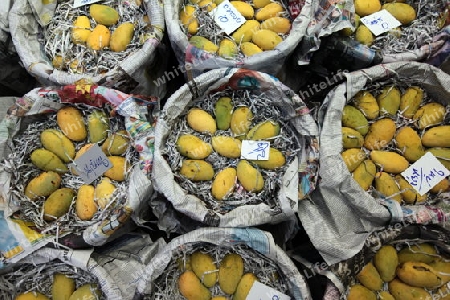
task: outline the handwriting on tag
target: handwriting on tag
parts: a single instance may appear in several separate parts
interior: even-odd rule
[[[74,0],[73,8],[81,7],[81,6],[90,4],[95,3],[100,1],[102,0]]]
[[[227,0],[226,0],[221,3],[214,9],[210,13],[214,20],[225,33],[229,35],[230,34],[245,23],[245,19],[239,11]]]
[[[363,24],[376,36],[377,36],[392,29],[400,26],[401,24],[394,16],[387,11],[387,10],[383,9],[370,15],[364,17],[360,19]]]
[[[103,175],[102,174],[113,166],[111,162],[103,152],[97,144],[93,144],[85,153],[75,160],[71,167],[75,168],[79,175],[86,184],[92,183],[96,179]]]
[[[270,142],[266,141],[243,140],[241,144],[241,159],[256,160],[268,160],[269,158],[269,154]]]
[[[450,174],[450,172],[432,153],[428,152],[424,155],[401,174],[417,191],[420,195],[424,195],[426,193],[438,183]]]
[[[289,296],[282,293],[264,284],[257,281],[255,281],[252,286],[246,298],[246,300],[288,300],[292,299]]]

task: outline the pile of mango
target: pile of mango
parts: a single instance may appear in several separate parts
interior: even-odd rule
[[[435,246],[429,243],[420,243],[410,246],[406,245],[397,251],[395,247],[391,245],[384,245],[377,251],[374,257],[359,273],[356,279],[359,282],[351,286],[347,295],[347,300],[411,300],[415,299],[428,300],[437,299],[446,300],[450,299],[450,287],[447,285],[450,280],[450,260],[439,253]]]
[[[214,118],[212,114],[205,110],[195,106],[189,110],[186,116],[187,125],[198,133],[210,135],[211,143],[194,134],[182,134],[177,138],[176,145],[177,150],[184,158],[179,173],[186,178],[192,181],[211,181],[211,194],[217,200],[227,200],[233,196],[233,192],[241,187],[248,192],[258,193],[264,189],[265,179],[261,170],[275,170],[285,165],[286,158],[282,151],[270,146],[268,160],[251,160],[241,159],[241,140],[271,140],[280,134],[280,124],[276,121],[271,119],[257,123],[253,122],[254,113],[247,105],[235,106],[231,97],[220,97],[214,104]],[[230,166],[216,171],[210,162],[204,160],[214,151],[225,158],[230,159]],[[235,159],[239,160],[235,166],[231,164]]]
[[[39,169],[40,173],[26,184],[24,194],[30,201],[44,200],[43,204],[44,220],[51,222],[68,213],[71,206],[75,200],[76,215],[82,220],[91,220],[97,211],[106,207],[116,189],[116,182],[125,181],[130,164],[124,156],[130,144],[129,138],[125,129],[111,134],[109,116],[102,110],[93,109],[85,118],[81,110],[73,106],[65,106],[57,111],[56,118],[57,128],[44,129],[40,134],[40,142],[42,147],[31,150],[30,159],[33,165]],[[96,184],[81,184],[77,190],[62,186],[64,175],[78,176],[78,170],[71,164],[95,144],[101,144],[101,148],[113,167],[107,170]]]
[[[224,0],[189,0],[182,8],[179,14],[179,18],[182,25],[189,38],[189,42],[196,47],[205,51],[216,54],[221,57],[228,59],[236,58],[240,54],[249,56],[269,50],[273,50],[278,44],[284,40],[291,28],[291,22],[289,18],[289,14],[282,2],[268,0],[238,1],[239,0],[230,1],[230,4],[239,11],[246,20],[244,24],[229,35],[219,36],[217,41],[212,41],[198,34],[199,28],[203,24],[200,24],[196,16],[202,12],[211,11]]]
[[[425,202],[430,194],[436,194],[450,190],[450,182],[448,178],[443,179],[426,194],[420,195],[406,179],[400,174],[427,152],[432,153],[446,168],[450,170],[450,126],[444,124],[447,107],[437,102],[426,99],[424,90],[418,86],[407,86],[400,88],[394,84],[383,86],[373,91],[361,91],[355,95],[352,101],[346,104],[342,113],[342,138],[344,150],[341,154],[344,161],[354,180],[366,191],[371,191],[375,189],[378,193],[402,203],[413,204]]]

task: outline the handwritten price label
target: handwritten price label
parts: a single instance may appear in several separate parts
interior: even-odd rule
[[[246,20],[228,0],[226,0],[221,3],[214,9],[210,13],[214,20],[225,33],[229,35],[230,34],[245,23]]]
[[[90,4],[95,3],[100,1],[102,0],[74,0],[73,8],[81,7],[81,6]]]
[[[418,192],[421,195],[423,195],[429,191],[433,187],[442,180],[449,175],[450,175],[450,171],[431,153],[428,152],[424,155],[401,174]]]
[[[246,298],[246,300],[289,300],[292,299],[288,296],[264,284],[257,281],[255,281],[252,286]]]
[[[256,160],[268,160],[269,158],[269,154],[270,142],[266,141],[243,140],[241,144],[241,159]]]
[[[401,24],[394,16],[387,11],[384,9],[364,17],[360,19],[363,24],[368,27],[368,28],[373,34],[377,36],[392,29],[400,26]]]
[[[96,144],[92,145],[85,153],[75,160],[71,167],[74,167],[85,183],[88,184],[92,183],[95,179],[99,178],[103,173],[112,167],[112,163],[103,152],[100,147]]]

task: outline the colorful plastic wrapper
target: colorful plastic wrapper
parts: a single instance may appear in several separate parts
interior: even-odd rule
[[[1,124],[1,191],[4,200],[3,219],[17,241],[2,253],[6,262],[14,262],[51,241],[61,243],[72,248],[103,245],[116,233],[129,230],[130,219],[137,210],[141,209],[145,199],[153,192],[150,178],[153,161],[153,132],[159,104],[156,98],[125,94],[119,91],[100,86],[82,85],[71,85],[62,87],[36,88],[17,100],[9,109]],[[90,116],[103,114],[106,126],[94,122],[96,129],[103,127],[103,139],[93,143],[91,133],[83,141],[73,142],[76,152],[86,146],[91,147],[82,158],[73,158],[60,168],[67,168],[66,172],[48,172],[38,163],[46,160],[39,159],[33,160],[35,153],[46,151],[49,143],[41,139],[42,132],[53,133],[60,131],[56,115],[63,107],[78,109],[89,131]],[[60,183],[56,191],[65,191],[59,203],[45,204],[51,197],[30,187],[30,183],[36,178],[49,173],[58,178],[51,181]],[[123,175],[118,177],[108,177],[111,189],[107,194],[96,194],[95,190],[104,179],[109,170],[114,170],[114,161],[127,172],[117,172]],[[119,134],[124,138],[123,149],[119,152],[111,153],[114,149],[108,146],[106,137],[114,138]],[[106,165],[113,167],[106,171],[98,167]],[[75,198],[95,200],[81,201],[77,204]],[[87,195],[94,189],[93,199]],[[87,191],[78,195],[81,187]],[[60,211],[62,203],[69,204]],[[41,180],[42,188],[46,185]]]
[[[264,73],[245,69],[217,69],[203,74],[183,86],[170,97],[161,113],[156,126],[155,147],[155,156],[153,174],[155,190],[162,194],[173,206],[176,210],[199,222],[211,226],[248,226],[269,223],[273,224],[292,218],[301,199],[307,198],[314,189],[318,164],[318,152],[317,127],[307,108],[298,96],[276,79]],[[263,124],[272,134],[265,139],[263,145],[257,145],[259,150],[241,147],[247,139],[242,134],[243,142],[236,140],[237,128],[242,127],[236,116],[236,126],[208,132],[189,124],[186,117],[192,109],[200,110],[205,119],[201,119],[200,124],[208,122],[215,126],[218,119],[215,108],[219,98],[229,101],[229,109],[227,115],[235,111],[237,117],[242,111],[252,119],[241,123],[257,128]],[[247,158],[247,153],[242,154],[242,150],[263,154],[267,149],[283,155],[273,154],[273,158],[279,157],[270,169],[256,166],[258,158]],[[203,165],[211,176],[199,180],[186,173],[188,163],[195,153]],[[223,178],[229,183],[230,191],[223,194],[219,188],[213,193],[214,178],[225,169],[231,172]],[[249,177],[252,172],[256,178],[257,186],[242,184],[243,178]],[[186,143],[196,148],[189,150],[182,144],[189,139],[201,140],[200,144]],[[235,152],[221,151],[228,146],[237,145]],[[201,150],[211,150],[212,143],[216,149],[210,152]],[[236,183],[236,178],[242,179]]]

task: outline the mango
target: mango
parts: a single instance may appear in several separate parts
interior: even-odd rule
[[[106,207],[110,200],[116,188],[115,186],[108,177],[103,177],[99,183],[95,186],[94,193],[94,199],[98,206],[102,209]]]
[[[425,154],[425,150],[422,145],[421,138],[415,130],[410,127],[403,127],[398,130],[396,134],[395,139],[397,147],[402,153],[405,158],[410,162],[414,162],[420,158]]]
[[[254,15],[254,10],[252,6],[248,3],[241,1],[230,1],[230,3],[244,18],[248,19],[252,19]]]
[[[370,160],[366,158],[360,165],[356,167],[352,174],[353,179],[360,185],[363,190],[367,191],[371,186],[377,172],[375,164]]]
[[[60,188],[55,191],[51,194],[49,196],[45,201],[43,205],[44,220],[49,221],[53,221],[69,212],[70,207],[76,195],[75,191],[69,188]]]
[[[373,259],[373,263],[380,275],[381,279],[385,282],[390,282],[394,279],[396,275],[396,271],[398,264],[398,258],[396,249],[390,245],[383,245],[376,253]],[[389,289],[389,290],[393,295],[395,297],[394,293]]]
[[[283,153],[279,150],[272,147],[270,147],[269,150],[269,159],[267,160],[252,160],[250,161],[263,169],[272,170],[274,170],[281,167],[285,165],[286,161],[286,159]]]
[[[233,111],[230,123],[230,128],[235,137],[240,138],[238,139],[243,139],[248,132],[250,128],[252,119],[253,119],[253,114],[249,107],[245,106],[240,106],[242,107],[238,107]]]
[[[262,52],[264,51],[255,44],[251,42],[244,42],[242,43],[241,44],[240,49],[245,56],[249,57]]]
[[[427,198],[427,194],[421,195],[419,194],[410,183],[399,174],[398,173],[395,177],[396,182],[398,183],[403,201],[407,203],[408,204],[415,204],[423,202],[425,202]]]
[[[59,273],[55,273],[53,276],[52,288],[51,289],[52,299],[55,300],[68,300],[71,294],[75,291],[76,287],[76,284],[74,278],[71,278],[64,274]]]
[[[34,292],[28,292],[22,293],[18,295],[13,299],[17,300],[51,300],[48,297],[38,292],[32,291]]]
[[[429,148],[424,152],[429,152],[433,154],[446,168],[450,170],[450,148],[436,147],[431,147],[433,148]]]
[[[253,286],[254,282],[258,281],[258,280],[257,276],[252,273],[245,273],[241,278],[238,284],[235,292],[233,296],[233,300],[246,300],[252,286]]]
[[[373,34],[364,24],[360,24],[356,30],[355,33],[355,40],[356,40],[362,44],[367,46],[370,47],[373,43],[375,39],[374,35]]]
[[[387,3],[382,6],[382,9],[385,9],[390,13],[403,25],[407,25],[411,23],[412,21],[416,19],[416,15],[417,15],[415,10],[411,5],[404,3]]]
[[[369,127],[368,121],[362,112],[355,107],[351,105],[345,105],[342,112],[342,126],[345,127],[349,127],[354,129],[363,135],[363,136],[367,134]]]
[[[212,300],[228,300],[230,299],[225,296],[215,296],[210,299]]]
[[[76,152],[74,159],[74,161],[76,160],[83,155],[86,151],[90,149],[93,145],[92,143],[88,143],[84,145]],[[70,166],[70,170],[72,174],[77,175],[78,175],[78,172],[76,168],[72,166]]]
[[[209,12],[211,11],[218,6],[218,5],[211,0],[200,0],[202,1],[198,2],[198,6],[202,9],[207,9],[205,10]]]
[[[414,113],[413,119],[416,123],[418,128],[421,130],[432,126],[441,124],[443,122],[446,111],[446,108],[442,104],[435,102],[431,102],[426,104],[419,108],[415,114]]]
[[[364,141],[364,137],[359,132],[352,128],[348,127],[342,127],[342,139],[343,147],[344,149],[355,148],[361,148],[363,145]]]
[[[390,151],[376,150],[371,150],[370,157],[375,164],[380,166],[383,170],[383,171],[395,174],[401,173],[409,167],[409,162],[401,155],[395,152]]]
[[[357,93],[354,98],[354,106],[360,110],[364,115],[367,119],[372,120],[376,119],[379,115],[379,106],[375,97],[370,92],[366,91],[362,91],[358,93]]]
[[[183,9],[183,10],[180,11],[179,18],[181,23],[187,30],[189,34],[194,35],[198,32],[199,24],[197,18],[195,17],[195,13],[196,9],[194,6],[190,5],[185,5]]]
[[[84,300],[88,299],[90,300],[99,299],[101,295],[101,292],[96,284],[86,283],[81,286],[74,291],[74,293],[70,296],[69,300]]]
[[[399,266],[396,273],[398,278],[403,282],[411,286],[416,287],[420,287],[432,289],[436,288],[442,285],[441,279],[435,272],[433,268],[428,265],[424,263],[418,262],[405,262]]]
[[[186,117],[188,125],[193,129],[198,132],[205,133],[214,134],[216,131],[216,122],[212,116],[211,114],[204,110],[199,108],[191,108],[188,112]]]
[[[379,300],[395,300],[395,298],[387,291],[383,291],[379,292],[378,297],[379,295]]]
[[[97,22],[95,23],[101,24],[105,26],[109,26],[113,25],[117,23],[119,19],[119,13],[113,8],[106,5],[98,4],[91,4],[89,8],[89,13],[92,18]]]
[[[197,181],[210,180],[214,177],[214,170],[211,164],[205,161],[200,159],[196,160],[193,160],[183,160],[182,165],[179,172],[183,176],[193,181]]]
[[[111,135],[109,135],[103,143],[101,148],[103,152],[107,155],[114,155],[119,156],[124,154],[127,150],[130,143],[130,140],[128,134],[126,130],[118,130],[120,131],[114,133]]]
[[[435,247],[431,244],[427,243],[418,243],[420,244],[411,245],[406,247],[402,249],[398,252],[398,258],[399,264],[406,262],[420,262],[428,264],[432,263],[437,255],[437,251]]]
[[[190,261],[191,262],[192,270],[200,280],[202,284],[204,284],[207,288],[212,287],[216,284],[218,275],[216,271],[218,266],[215,265],[213,257],[206,253],[203,253],[199,251],[195,251],[197,252],[192,253]]]
[[[447,284],[450,280],[450,262],[446,261],[436,261],[436,260],[428,264],[429,266],[433,268],[434,272],[440,277],[442,285]]]
[[[134,29],[134,24],[129,22],[126,22],[121,24],[115,29],[111,35],[110,42],[110,50],[114,52],[120,52],[125,51],[127,47],[130,43],[132,40],[135,28]]]
[[[239,158],[241,153],[241,141],[232,137],[228,136],[221,135],[217,135],[213,137],[212,136],[211,142],[213,149],[219,154],[225,157],[230,158]]]
[[[105,26],[101,24],[98,24],[93,30],[89,36],[86,42],[86,46],[91,49],[94,50],[102,50],[110,46],[111,31]]]
[[[450,188],[450,180],[447,178],[445,178],[439,182],[430,189],[430,192],[436,194],[442,193],[443,192],[447,192]]]
[[[184,134],[179,136],[176,143],[176,147],[180,154],[188,158],[195,159],[204,159],[212,153],[213,149],[211,145],[198,137],[190,134]]]
[[[251,128],[247,134],[247,139],[252,140],[264,140],[273,138],[279,135],[280,133],[280,124],[277,122],[271,120],[268,120],[260,122]]]
[[[253,1],[252,2],[253,6],[258,9],[258,8],[262,8],[271,3],[273,1],[269,0],[255,0]]]
[[[234,32],[233,32],[231,36],[234,40],[235,42],[239,44],[239,43],[250,42],[252,39],[253,34],[260,29],[260,24],[261,23],[256,20],[247,20],[245,23]]]
[[[289,19],[288,18],[280,17],[272,17],[268,19],[267,19],[261,23],[261,29],[267,29],[279,34],[288,34],[291,28],[291,23]]]
[[[217,129],[222,130],[228,130],[230,127],[231,119],[233,111],[233,106],[232,99],[229,97],[220,97],[215,104],[214,108],[214,112],[216,119],[216,121]]]
[[[397,201],[397,202],[401,203],[402,199],[401,191],[395,179],[389,174],[385,172],[377,172],[375,176],[375,189],[384,196],[388,198],[390,198]]]
[[[367,288],[359,284],[354,284],[356,285],[351,286],[347,295],[347,300],[363,300],[361,299],[368,300],[376,300],[377,298],[375,293]]]
[[[197,48],[198,48],[210,53],[216,53],[218,50],[220,48],[211,41],[204,37],[195,35],[197,36],[193,36],[189,39],[189,43]]]
[[[285,10],[283,6],[279,3],[277,2],[273,2],[271,3],[266,5],[262,8],[257,11],[255,15],[255,19],[259,21],[263,21],[273,17],[279,16]]]
[[[364,147],[370,150],[379,150],[386,147],[390,143],[394,136],[396,131],[396,122],[389,118],[384,118],[376,121],[370,125],[369,130],[364,139]]]
[[[223,292],[229,295],[234,294],[236,290],[240,280],[244,273],[244,262],[241,256],[235,253],[227,253],[223,258],[220,263],[219,267],[218,280],[220,288]]]
[[[224,58],[229,59],[235,58],[239,51],[237,44],[232,40],[225,38],[221,40],[219,44],[218,55]]]
[[[87,122],[88,132],[89,143],[97,143],[101,142],[107,138],[110,123],[108,117],[104,111],[95,110],[88,114]]]
[[[211,294],[210,290],[203,285],[193,271],[187,270],[180,275],[178,279],[178,287],[181,294],[188,300],[211,300]]]
[[[425,131],[425,132],[422,136],[422,142],[423,146],[428,147],[450,147],[450,125],[443,125],[439,126],[433,127]]]
[[[113,180],[118,181],[123,181],[126,179],[130,166],[129,162],[127,161],[125,157],[117,156],[107,156],[107,157],[112,164],[112,168],[111,168],[106,171],[105,171],[103,175]]]
[[[377,270],[372,263],[373,262],[369,262],[357,275],[356,277],[361,284],[370,290],[375,291],[381,290],[383,286],[383,282]]]
[[[80,142],[86,139],[87,135],[87,131],[86,126],[84,122],[83,116],[81,112],[78,108],[70,106],[66,106],[58,110],[57,115],[57,123],[59,127],[62,131],[69,139],[73,141]]]
[[[217,173],[212,183],[211,190],[212,196],[217,200],[223,200],[227,198],[234,190],[237,176],[236,169],[231,167],[223,169]]]
[[[64,163],[57,155],[50,151],[44,148],[38,148],[33,151],[30,156],[31,162],[38,168],[45,171],[52,171],[60,173],[66,173],[68,170],[67,166]]]
[[[76,211],[77,216],[82,220],[91,220],[95,214],[98,210],[97,204],[95,202],[94,197],[95,189],[93,185],[84,184],[79,187],[77,194],[75,205]]]
[[[88,17],[86,16],[78,16],[73,23],[73,26],[71,34],[71,38],[73,43],[76,44],[84,44],[87,40],[91,32],[90,29],[90,21]]]
[[[424,93],[422,89],[420,87],[416,86],[409,86],[401,96],[400,102],[400,106],[399,108],[401,113],[405,118],[412,119],[416,113],[420,106],[423,99],[423,95]]]
[[[367,156],[364,150],[360,148],[351,148],[346,150],[341,153],[342,158],[349,171],[349,172],[353,172],[366,158]]]
[[[72,141],[65,136],[61,131],[54,129],[47,129],[42,131],[40,135],[40,141],[44,148],[52,152],[58,156],[64,163],[69,163],[75,156],[75,147]]]
[[[425,289],[418,287],[414,287],[410,286],[403,282],[398,279],[395,279],[388,283],[388,287],[389,291],[396,300],[432,300],[431,296]]]
[[[65,68],[65,62],[62,56],[60,55],[55,55],[52,60],[52,63],[53,67],[59,70],[61,70]],[[90,34],[90,31],[89,32]]]
[[[26,186],[23,194],[31,200],[35,200],[41,197],[46,197],[50,195],[60,187],[61,181],[61,177],[58,173],[51,171],[46,172],[41,172],[38,176],[33,178]]]
[[[380,94],[376,97],[380,110],[380,116],[396,116],[398,109],[399,111],[400,103],[401,93],[399,89],[395,86],[391,85],[388,85],[383,87]]]
[[[381,9],[381,4],[379,0],[355,0],[354,3],[355,9],[355,13],[362,17],[369,15],[378,11]]]
[[[248,161],[244,160],[240,160],[237,165],[236,169],[237,175],[238,180],[244,188],[246,190],[250,192],[260,192],[264,187],[264,179],[260,171],[253,167]]]
[[[355,30],[359,27],[360,23],[360,16],[356,14],[353,14],[355,19],[351,20],[354,25],[354,29],[350,28],[351,27],[346,27],[340,30],[340,33],[344,36],[350,36],[354,34]]]
[[[267,50],[273,50],[277,45],[283,41],[283,39],[276,33],[270,30],[266,29],[261,29],[255,32],[254,31],[252,38],[252,42],[264,51]]]

